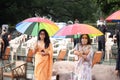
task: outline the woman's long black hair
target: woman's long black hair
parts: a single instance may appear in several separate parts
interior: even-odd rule
[[[45,48],[48,48],[50,43],[50,41],[48,33],[45,29],[41,29],[38,34],[38,41],[41,40],[40,35],[41,32],[44,32],[45,34],[44,44],[45,42]]]
[[[88,34],[82,34],[81,36],[80,34],[79,42],[81,43],[82,36],[85,35],[87,36],[88,42],[87,44],[91,45],[89,44],[91,44],[91,40]]]

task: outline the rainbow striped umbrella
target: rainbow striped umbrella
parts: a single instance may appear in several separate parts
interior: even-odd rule
[[[53,22],[45,18],[37,17],[31,17],[33,18],[29,18],[24,20],[16,25],[16,30],[20,32],[28,35],[37,36],[39,31],[42,29],[44,29],[48,32],[49,36],[53,36],[59,29],[59,27]]]

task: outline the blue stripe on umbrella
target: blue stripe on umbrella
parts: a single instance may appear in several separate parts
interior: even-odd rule
[[[54,36],[51,38],[66,38],[66,36]]]
[[[110,20],[113,22],[120,22],[120,20]]]
[[[16,29],[22,33],[24,33],[28,27],[28,26],[32,24],[34,22],[21,22],[16,25]]]

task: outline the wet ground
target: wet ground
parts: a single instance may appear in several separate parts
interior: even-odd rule
[[[116,63],[116,60],[115,59],[111,59],[108,61],[103,61],[99,64],[97,65],[107,66],[111,67],[115,67]],[[33,69],[29,69],[28,71],[27,69],[27,78],[30,80],[34,80],[34,73]],[[2,80],[12,80],[10,78],[4,77],[4,79]],[[2,62],[0,60],[0,65],[2,65]],[[23,80],[22,78],[21,80]],[[97,66],[97,68],[98,68],[98,67]],[[54,80],[55,80],[55,79],[54,78]]]

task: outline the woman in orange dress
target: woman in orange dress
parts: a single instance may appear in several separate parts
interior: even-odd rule
[[[50,41],[49,36],[46,30],[43,29],[39,31],[38,35],[38,39],[35,45],[35,47],[33,51],[34,51],[35,55],[35,71],[34,69],[35,80],[51,80],[52,72],[52,64],[53,60],[52,62],[53,58],[53,55],[52,57],[53,53],[53,50],[52,45]]]

